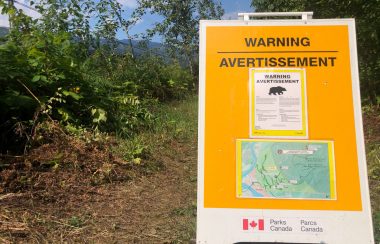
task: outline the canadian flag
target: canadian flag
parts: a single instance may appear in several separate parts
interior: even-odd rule
[[[243,230],[249,230],[251,228],[253,231],[257,226],[257,230],[264,230],[264,219],[258,219],[257,222],[255,220],[243,219]]]

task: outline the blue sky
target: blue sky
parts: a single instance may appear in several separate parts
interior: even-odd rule
[[[252,12],[252,8],[250,6],[252,0],[222,0],[221,2],[224,9],[225,15],[224,13],[223,19],[237,19],[237,14],[240,12]],[[158,16],[148,14],[143,17],[140,22],[130,29],[130,34],[133,35],[145,32],[146,29],[152,28],[153,24],[161,20],[162,19]],[[138,6],[135,0],[118,0],[123,4],[124,1],[124,9],[127,14],[133,11],[134,8]],[[120,39],[126,38],[124,33],[120,30],[117,37]],[[153,37],[153,41],[160,42],[160,37]],[[127,7],[125,3],[128,3]]]
[[[250,6],[251,0],[221,0],[222,6],[224,8],[225,12],[223,19],[237,19],[237,14],[240,12],[252,12],[252,8]],[[147,29],[151,28],[155,22],[162,20],[159,16],[149,15],[149,14],[144,16],[140,22],[130,29],[130,34],[132,35],[142,33]],[[118,38],[122,39],[125,38],[125,34],[119,31]],[[137,7],[135,0],[124,0],[124,2],[129,2],[131,6],[133,6],[132,2],[135,2]],[[160,42],[160,37],[153,37],[153,41]],[[127,14],[133,10],[133,8],[125,8]],[[121,4],[123,1],[120,0]]]
[[[237,19],[237,12],[252,12],[250,5],[251,0],[221,0],[222,6],[224,8],[225,12],[223,19]],[[129,30],[131,35],[139,34],[140,33],[144,33],[146,29],[152,28],[155,23],[161,20],[159,16],[147,14],[134,26]],[[137,0],[116,0],[121,3],[125,12],[125,17],[128,17],[137,6]],[[23,9],[25,13],[33,17],[37,17],[40,15],[32,10],[26,8],[16,3],[16,6]],[[0,15],[0,26],[9,26],[7,16]],[[119,31],[117,35],[119,39],[127,38],[126,34],[122,31]],[[28,4],[30,0],[18,0],[18,2]],[[156,36],[153,40],[159,42],[161,38]]]
[[[237,19],[237,13],[242,12],[253,12],[252,8],[250,6],[251,0],[235,0],[237,1],[229,0],[222,0],[221,2],[223,7],[225,11],[225,15],[224,13],[223,19]]]

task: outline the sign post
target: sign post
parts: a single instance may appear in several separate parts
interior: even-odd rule
[[[271,16],[301,16],[301,19],[273,20],[251,20],[249,16],[260,16],[269,14],[239,14],[241,20],[201,21],[200,30],[200,57],[199,114],[197,243],[339,243],[374,243],[366,165],[360,97],[356,44],[355,23],[353,19],[311,19],[312,12],[300,13],[270,13]]]

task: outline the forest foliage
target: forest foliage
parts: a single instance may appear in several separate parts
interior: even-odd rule
[[[197,1],[192,0],[182,1],[141,1],[140,5],[130,19],[123,18],[123,9],[118,1],[101,0],[97,1],[85,0],[47,0],[31,1],[31,6],[41,14],[40,18],[34,19],[26,15],[8,1],[0,0],[0,8],[3,14],[9,15],[11,27],[9,34],[0,40],[0,104],[0,143],[1,153],[16,153],[25,152],[38,141],[35,129],[45,121],[54,121],[59,123],[67,133],[78,135],[85,131],[100,133],[104,132],[125,138],[142,129],[148,129],[154,121],[154,116],[149,108],[152,104],[182,98],[195,90],[197,78],[189,67],[196,66],[195,59],[197,40],[197,23],[200,18],[220,18],[223,12],[220,5],[211,0]],[[148,8],[165,18],[164,24],[158,24],[144,37],[148,38],[157,33],[162,35],[170,54],[166,58],[149,51],[138,57],[133,53],[132,45],[124,54],[117,51],[119,43],[116,37],[117,31],[123,30],[129,38],[129,30],[146,12]],[[177,30],[179,35],[172,35]],[[187,67],[182,63],[186,60]],[[181,16],[186,16],[185,22]]]

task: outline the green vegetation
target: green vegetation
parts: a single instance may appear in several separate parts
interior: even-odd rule
[[[374,228],[375,242],[378,243],[380,242],[380,211],[374,213],[373,218]]]
[[[223,16],[224,12],[220,4],[215,3],[213,0],[173,0],[169,1],[163,0],[142,0],[140,6],[136,10],[134,14],[135,18],[139,18],[148,11],[153,14],[158,14],[164,17],[164,20],[156,25],[153,29],[147,31],[147,36],[151,36],[155,34],[159,34],[163,36],[169,52],[173,55],[180,54],[184,59],[191,74],[195,75],[197,60],[193,58],[196,57],[198,52],[198,39],[199,21],[202,19],[219,19]]]
[[[197,124],[195,119],[197,116],[197,96],[189,96],[180,101],[174,101],[163,104],[153,105],[150,109],[155,116],[155,121],[153,126],[149,129],[141,132],[135,135],[129,140],[120,140],[117,147],[113,149],[122,158],[127,161],[142,166],[147,174],[158,169],[162,166],[161,162],[152,161],[152,155],[156,155],[163,151],[168,150],[167,145],[170,145],[174,141],[188,143],[194,143],[197,133]]]
[[[380,208],[379,204],[380,200],[380,157],[379,159],[380,151],[380,142],[368,144],[366,147],[367,153],[368,175],[370,184],[370,188],[373,217],[373,221],[375,240],[376,244],[380,242]]]
[[[155,123],[148,129],[135,134],[127,139],[119,138],[115,141],[104,134],[99,134],[96,141],[86,143],[70,138],[69,145],[61,142],[69,138],[50,138],[54,142],[60,142],[65,146],[51,154],[51,150],[55,144],[44,145],[39,148],[31,150],[29,159],[37,161],[30,163],[46,162],[46,164],[36,165],[34,171],[25,173],[27,169],[20,167],[14,170],[7,169],[0,172],[0,192],[6,185],[8,190],[13,187],[18,193],[1,194],[0,222],[4,223],[0,228],[0,240],[7,243],[57,243],[64,242],[85,243],[93,241],[103,243],[164,243],[187,243],[195,237],[196,225],[196,180],[197,164],[196,160],[197,136],[197,96],[191,95],[179,100],[173,100],[164,104],[158,103],[152,104],[149,108],[155,115]],[[49,137],[57,136],[58,132],[53,132],[58,127],[49,123],[43,132],[50,131],[54,133],[43,135]],[[93,135],[82,139],[94,139]]]
[[[186,46],[186,50],[194,49],[197,42],[197,25],[188,26],[187,20],[195,23],[200,17],[220,18],[222,11],[219,5],[210,0],[200,3],[180,1],[187,6],[185,10],[181,8],[170,10],[170,15],[161,9],[168,9],[178,1],[169,2],[143,1],[131,20],[122,19],[122,8],[118,2],[105,0],[97,1],[86,0],[66,1],[43,0],[31,3],[41,14],[41,19],[32,19],[6,1],[0,0],[0,6],[3,14],[10,15],[11,27],[9,34],[2,38],[0,48],[0,106],[4,109],[0,110],[0,143],[1,153],[25,153],[32,147],[41,145],[42,139],[37,137],[36,128],[45,121],[57,121],[66,133],[76,136],[89,132],[96,134],[105,133],[123,138],[130,138],[134,133],[150,128],[156,119],[154,112],[149,110],[152,104],[180,99],[195,91],[197,79],[193,71],[194,52],[183,52],[178,49],[173,48],[170,56],[164,59],[148,52],[137,58],[130,49],[125,53],[118,53],[117,48],[116,32],[121,28],[128,34],[128,29],[146,12],[146,8],[161,8],[157,13],[165,17],[165,28],[174,27],[165,31],[157,26],[168,45],[175,39],[180,40],[176,45]],[[185,25],[186,30],[175,37],[171,35],[175,29],[182,30]],[[190,69],[182,66],[185,56],[190,64]],[[94,31],[90,26],[90,20],[96,20]],[[187,21],[182,21],[182,16],[186,11]],[[190,28],[192,33],[186,33]]]
[[[379,206],[380,198],[380,127],[378,126],[380,122],[380,116],[379,114],[380,110],[379,106],[369,105],[365,105],[363,108],[364,128],[365,136],[366,157],[368,170],[368,177],[370,190],[371,200],[371,204],[373,216],[373,223],[374,229],[375,243],[380,243],[380,204]]]
[[[1,197],[0,222],[8,224],[0,226],[0,240],[8,242],[74,242],[83,243],[89,241],[131,243],[138,242],[149,243],[155,238],[159,244],[166,238],[169,243],[185,243],[195,236],[196,168],[196,130],[197,100],[196,95],[197,25],[191,27],[191,33],[186,33],[187,53],[181,50],[183,36],[173,37],[170,32],[155,32],[162,35],[166,46],[167,55],[161,56],[149,51],[137,56],[130,46],[124,53],[120,53],[119,42],[116,38],[116,31],[123,29],[129,38],[128,30],[142,15],[135,13],[133,19],[123,20],[122,10],[117,1],[101,0],[41,0],[31,5],[43,15],[38,19],[30,18],[4,0],[0,0],[0,8],[4,14],[9,14],[12,25],[8,33],[0,40],[0,147],[0,191]],[[201,1],[196,8],[192,5],[185,9],[174,8],[169,16],[162,12],[155,13],[169,19],[164,23],[176,26],[180,31],[187,21],[180,21],[184,12],[189,19],[216,17],[213,8],[221,8],[212,1]],[[187,5],[186,1],[161,1],[162,6],[168,9],[174,2]],[[147,233],[140,233],[139,226],[151,226]],[[169,216],[172,209],[179,209],[170,216],[171,221],[156,216]],[[153,217],[142,219],[141,213],[146,212]],[[176,48],[169,43],[177,38]],[[141,5],[137,11],[146,11]],[[146,196],[155,197],[147,201]]]

